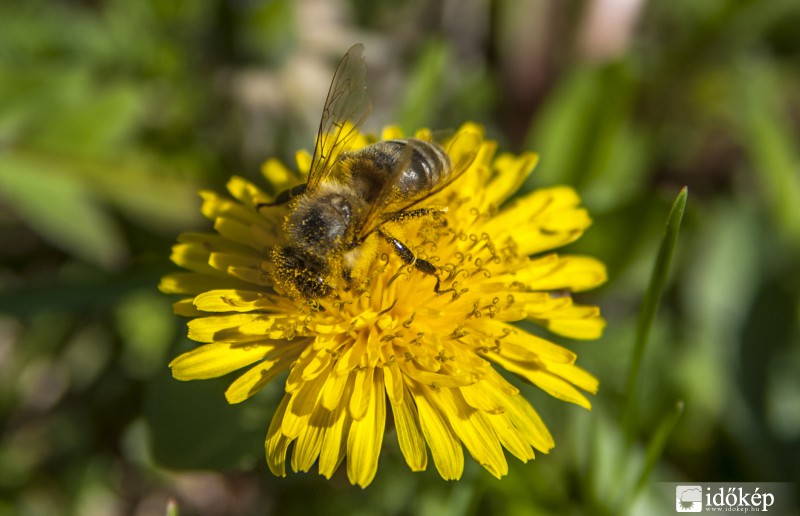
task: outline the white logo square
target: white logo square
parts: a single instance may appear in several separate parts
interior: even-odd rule
[[[702,486],[696,485],[682,486],[676,486],[676,512],[702,512],[703,508],[702,497]]]

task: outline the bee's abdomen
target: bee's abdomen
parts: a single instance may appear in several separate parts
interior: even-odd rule
[[[374,201],[387,187],[392,189],[391,195],[394,201],[408,201],[420,198],[449,177],[451,173],[450,159],[444,150],[437,144],[413,138],[382,141],[343,157],[344,168],[349,171],[345,176],[349,177],[349,183],[361,193],[361,197],[368,203]]]
[[[405,168],[397,179],[398,194],[407,199],[412,199],[428,192],[441,182],[447,179],[451,172],[450,160],[444,150],[437,144],[417,139],[408,139],[404,140],[390,140],[385,143],[396,147],[396,156],[402,163],[397,164]]]

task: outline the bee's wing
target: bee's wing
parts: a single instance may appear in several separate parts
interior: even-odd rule
[[[404,210],[403,204],[408,204],[408,201],[401,204],[396,201],[400,197],[399,182],[403,173],[409,165],[413,154],[413,147],[410,142],[403,149],[402,153],[396,161],[394,168],[390,172],[390,177],[385,183],[374,202],[368,205],[368,211],[363,217],[361,225],[357,231],[357,239],[361,240],[374,231],[387,220],[385,214]]]
[[[459,133],[449,142],[446,151],[451,160],[452,169],[450,175],[419,197],[398,202],[398,184],[403,172],[409,165],[414,148],[413,139],[409,141],[391,174],[391,178],[386,183],[375,202],[371,204],[358,233],[358,238],[362,239],[390,220],[392,215],[416,208],[446,188],[462,175],[470,167],[478,152],[482,138],[477,133]]]
[[[358,133],[358,129],[370,112],[372,107],[366,92],[366,64],[363,56],[364,46],[357,43],[349,49],[342,59],[334,75],[324,106],[316,139],[314,152],[307,181],[306,191],[313,191],[330,172],[343,152],[349,149]]]
[[[411,209],[434,196],[446,188],[468,170],[475,159],[480,149],[482,141],[482,135],[474,132],[470,132],[462,131],[453,136],[447,144],[445,150],[451,161],[451,174],[428,192],[425,196],[415,200],[415,201],[402,209],[406,210]]]

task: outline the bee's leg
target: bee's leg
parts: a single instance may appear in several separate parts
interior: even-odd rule
[[[352,287],[353,280],[352,278],[351,271],[348,269],[344,269],[342,272],[342,277],[345,282],[345,286],[344,290],[349,291]]]
[[[445,292],[440,290],[441,281],[437,273],[436,267],[429,261],[416,257],[412,251],[403,243],[382,229],[378,229],[378,233],[390,244],[395,252],[406,264],[411,265],[421,272],[435,277],[436,281],[434,288],[434,292],[439,295]]]
[[[293,198],[304,193],[307,185],[304,182],[303,184],[297,185],[287,190],[285,190],[279,193],[272,202],[266,203],[259,203],[255,205],[256,210],[259,210],[264,207],[269,207],[281,205],[288,203]]]

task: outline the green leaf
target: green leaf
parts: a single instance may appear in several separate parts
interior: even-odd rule
[[[740,128],[743,133],[743,143],[748,152],[753,174],[759,185],[764,204],[771,213],[780,233],[795,249],[800,248],[800,157],[797,150],[798,135],[782,102],[788,92],[781,91],[776,72],[766,63],[750,61],[741,66],[732,82],[737,85]]]
[[[397,111],[397,124],[408,134],[413,134],[413,131],[421,127],[435,127],[434,121],[438,105],[437,101],[450,54],[449,47],[445,43],[434,41],[424,49],[406,83],[405,96]]]
[[[120,335],[124,343],[121,359],[124,368],[131,377],[146,379],[165,363],[164,357],[175,333],[174,318],[171,313],[169,301],[154,290],[144,289],[132,292],[115,305],[116,320]]]
[[[640,186],[646,167],[640,166],[645,158],[646,135],[631,122],[638,85],[627,62],[623,61],[600,67],[584,67],[575,69],[563,82],[546,103],[532,126],[526,139],[526,147],[540,153],[542,160],[530,180],[537,185],[565,183],[580,187],[584,200],[593,205],[608,205],[622,202]]]
[[[126,246],[116,224],[97,203],[85,185],[79,181],[63,173],[57,168],[46,168],[32,160],[12,155],[0,155],[0,198],[13,207],[18,216],[45,239],[69,253],[95,264],[108,268],[118,265],[127,255]]]
[[[101,89],[90,83],[87,75],[85,84],[71,97],[59,99],[60,103],[53,106],[51,112],[42,114],[44,119],[39,122],[37,134],[32,135],[29,144],[52,152],[90,156],[95,155],[110,155],[135,128],[142,111],[143,97],[142,92],[136,90],[133,85],[118,85]]]
[[[115,164],[112,160],[105,161],[95,160],[89,162],[75,163],[71,171],[89,185],[98,197],[119,209],[124,215],[156,232],[169,234],[179,230],[197,226],[202,219],[198,208],[200,201],[197,192],[199,188],[198,184],[190,178],[185,178],[170,174],[159,165],[137,156],[123,158],[124,163]]]
[[[632,442],[636,414],[637,384],[644,352],[659,303],[664,290],[684,211],[688,193],[688,189],[684,187],[675,200],[668,216],[665,229],[651,277],[639,314],[636,336],[630,367],[627,378],[625,398],[626,405],[623,414],[623,424],[629,442]]]
[[[15,139],[17,145],[63,155],[93,156],[98,155],[111,156],[132,133],[140,122],[148,89],[125,83],[100,85],[93,71],[86,65],[65,66],[60,63],[37,63],[22,70],[0,68],[0,97],[7,100],[9,108],[0,110],[0,134],[7,134]]]

